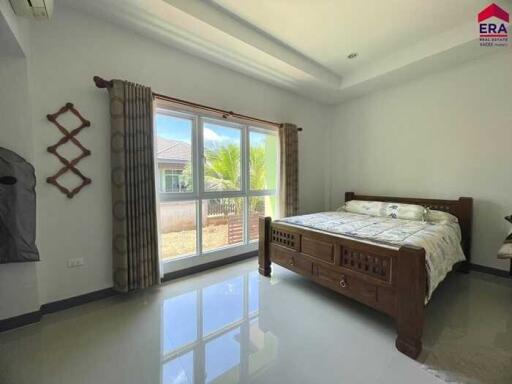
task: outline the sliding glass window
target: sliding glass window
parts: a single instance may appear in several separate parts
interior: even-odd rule
[[[161,258],[164,262],[212,253],[221,255],[236,247],[249,250],[258,238],[258,217],[263,216],[278,217],[279,153],[279,147],[277,131],[264,127],[257,127],[239,122],[230,122],[200,113],[158,106],[155,121],[155,136],[156,180],[159,199],[159,218]]]

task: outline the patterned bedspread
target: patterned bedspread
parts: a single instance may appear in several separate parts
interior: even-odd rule
[[[315,229],[331,233],[366,239],[378,242],[396,245],[412,245],[424,248],[426,252],[426,267],[428,278],[427,301],[431,296],[434,290],[452,268],[454,264],[465,259],[460,243],[461,239],[460,227],[457,223],[441,224],[418,221],[397,219],[385,217],[377,217],[345,212],[324,212],[280,219],[278,222],[291,224]]]

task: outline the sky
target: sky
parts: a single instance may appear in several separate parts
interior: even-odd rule
[[[156,125],[157,135],[167,139],[178,140],[191,143],[192,127],[192,121],[190,120],[162,114],[156,114]],[[205,146],[216,146],[230,144],[240,144],[241,130],[211,123],[204,123],[204,138]],[[262,133],[251,132],[250,137],[251,145],[258,145],[263,144],[266,135]]]

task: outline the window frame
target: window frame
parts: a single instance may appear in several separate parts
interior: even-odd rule
[[[178,181],[177,182],[178,188],[179,190],[181,187],[181,183],[183,180],[183,170],[169,169],[164,169],[163,177],[164,183],[164,187],[162,191],[160,192],[167,193],[174,193],[172,190],[168,192],[168,184],[171,186],[175,185],[174,184],[174,180]],[[168,183],[168,179],[169,177],[170,179],[170,183]],[[175,193],[181,193],[179,191]]]
[[[240,248],[236,254],[252,251],[259,239],[250,240],[249,213],[249,197],[275,196],[279,202],[280,171],[279,166],[280,159],[279,146],[277,150],[277,172],[276,189],[264,190],[250,190],[250,132],[252,131],[275,135],[278,139],[278,128],[234,118],[223,119],[216,114],[190,107],[165,101],[155,100],[155,120],[157,115],[162,114],[174,117],[187,119],[192,122],[192,136],[191,140],[192,152],[192,177],[193,183],[191,192],[161,192],[157,190],[157,202],[194,201],[196,205],[196,252],[173,257],[167,260],[160,259],[164,265],[173,263],[177,266],[167,270],[178,270],[191,265],[195,265],[210,261],[204,256],[211,256],[210,259],[220,259],[233,256],[233,251]],[[204,122],[206,122],[240,130],[240,150],[241,156],[240,167],[240,191],[206,191],[204,183]],[[210,250],[204,251],[202,238],[203,226],[203,200],[243,197],[243,239],[241,243],[235,244],[230,244]],[[190,263],[185,261],[196,258],[206,260]],[[280,217],[279,206],[277,202],[275,216]],[[155,150],[155,168],[158,169],[158,163]],[[155,121],[154,139],[156,144],[157,137]]]
[[[165,202],[170,201],[194,200],[198,192],[197,167],[196,153],[197,147],[197,140],[198,136],[196,120],[194,116],[180,111],[164,109],[157,107],[155,112],[155,120],[158,113],[161,114],[176,118],[183,119],[191,121],[191,152],[192,174],[192,192],[166,192],[158,191],[159,197],[159,201]],[[158,169],[158,160],[156,150],[154,156],[155,162],[155,168]],[[157,148],[156,144],[157,136],[155,131],[154,136],[154,147]],[[156,129],[156,121],[154,125]]]

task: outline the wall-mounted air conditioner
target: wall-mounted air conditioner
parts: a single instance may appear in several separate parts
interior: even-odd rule
[[[32,18],[40,20],[48,20],[51,16],[53,12],[54,0],[10,0],[11,5],[16,15],[26,17]]]

